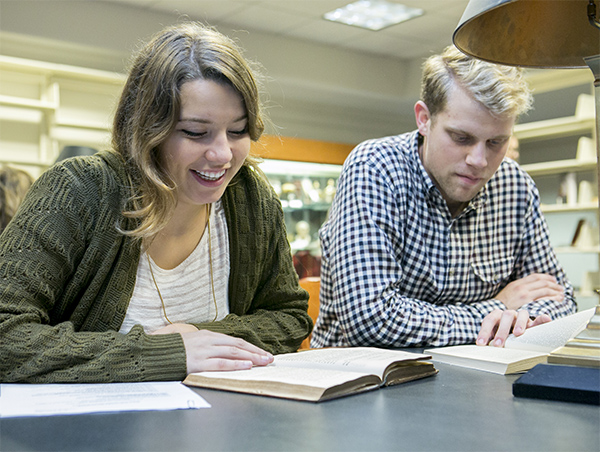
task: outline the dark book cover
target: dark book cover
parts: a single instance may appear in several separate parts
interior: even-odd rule
[[[600,405],[600,368],[549,364],[538,364],[516,380],[513,384],[513,396],[520,397],[565,401]]]

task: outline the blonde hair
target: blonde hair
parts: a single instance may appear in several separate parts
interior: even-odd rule
[[[5,165],[0,168],[0,233],[4,230],[15,214],[17,210],[34,180],[32,176],[25,171]]]
[[[197,23],[190,22],[167,27],[152,38],[139,52],[135,58],[116,110],[113,127],[112,147],[125,158],[136,193],[132,199],[132,208],[123,212],[126,217],[139,220],[137,228],[123,232],[128,235],[143,238],[150,238],[160,231],[169,220],[176,203],[174,182],[161,163],[160,148],[176,125],[181,107],[180,91],[183,84],[195,80],[209,80],[229,85],[242,97],[247,114],[249,137],[257,142],[265,128],[260,94],[259,72],[243,56],[241,50],[234,41],[210,27]],[[246,160],[245,165],[255,165],[255,160],[250,156]]]
[[[519,68],[494,64],[468,56],[453,46],[449,46],[440,54],[429,57],[424,63],[421,87],[421,99],[427,106],[432,117],[445,109],[449,92],[455,83],[465,89],[494,116],[501,118],[517,117],[527,112],[531,107],[533,101],[531,92],[525,80],[523,70]]]

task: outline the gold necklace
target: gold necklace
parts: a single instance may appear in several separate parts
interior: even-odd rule
[[[215,294],[214,283],[212,260],[212,254],[210,224],[210,219],[211,205],[207,203],[207,219],[208,241],[209,263],[210,278],[213,301],[215,308],[215,316],[212,321],[213,322],[217,320],[218,314],[218,307]],[[167,316],[165,304],[161,293],[157,283],[153,272],[152,265],[150,259],[149,252],[146,250],[146,254],[151,275],[154,285],[160,298],[163,312],[165,318],[169,324],[173,324]]]

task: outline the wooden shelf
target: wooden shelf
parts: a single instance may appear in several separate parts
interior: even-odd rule
[[[563,247],[558,247],[554,248],[556,253],[569,254],[596,254],[600,253],[600,246],[585,248],[580,248],[568,246]]]
[[[30,99],[4,95],[0,95],[0,105],[23,108],[33,109],[53,112],[57,110],[58,106],[57,102],[39,100],[37,99]]]
[[[595,170],[597,166],[597,162],[592,160],[588,161],[584,161],[575,159],[563,160],[521,165],[524,170],[532,176],[536,176],[556,174],[578,171],[584,171]]]
[[[541,209],[543,213],[577,212],[586,211],[591,211],[598,210],[599,206],[597,202],[590,202],[590,203],[570,205],[568,204],[541,204]]]
[[[576,116],[560,118],[515,125],[515,134],[518,139],[525,141],[531,139],[547,139],[578,134],[591,133],[595,126],[595,121],[594,117],[583,118]]]
[[[96,121],[90,121],[74,119],[57,119],[54,126],[59,127],[73,128],[88,129],[96,131],[110,132],[111,128],[110,124],[103,123]]]
[[[575,114],[571,116],[551,119],[515,125],[515,134],[520,140],[539,139],[547,139],[578,134],[590,133],[594,132],[596,123],[595,118],[594,96],[587,94],[580,94],[577,99]]]
[[[73,78],[77,80],[95,81],[105,83],[117,85],[123,85],[126,79],[126,75],[119,73],[59,64],[23,59],[16,57],[2,56],[0,58],[0,69],[25,72],[26,73],[38,74],[42,73],[48,76],[56,76]]]

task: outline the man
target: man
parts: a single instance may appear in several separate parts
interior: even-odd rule
[[[549,244],[547,227],[539,207],[539,194],[532,180],[513,160],[504,158],[516,118],[531,108],[531,96],[520,69],[495,65],[468,57],[451,46],[440,55],[429,58],[424,65],[421,98],[414,107],[418,130],[401,135],[364,142],[353,151],[344,164],[330,218],[320,231],[323,255],[321,279],[320,313],[311,342],[312,347],[358,345],[398,347],[415,346],[440,346],[464,343],[503,346],[509,332],[520,335],[528,328],[577,311],[572,289]]]

